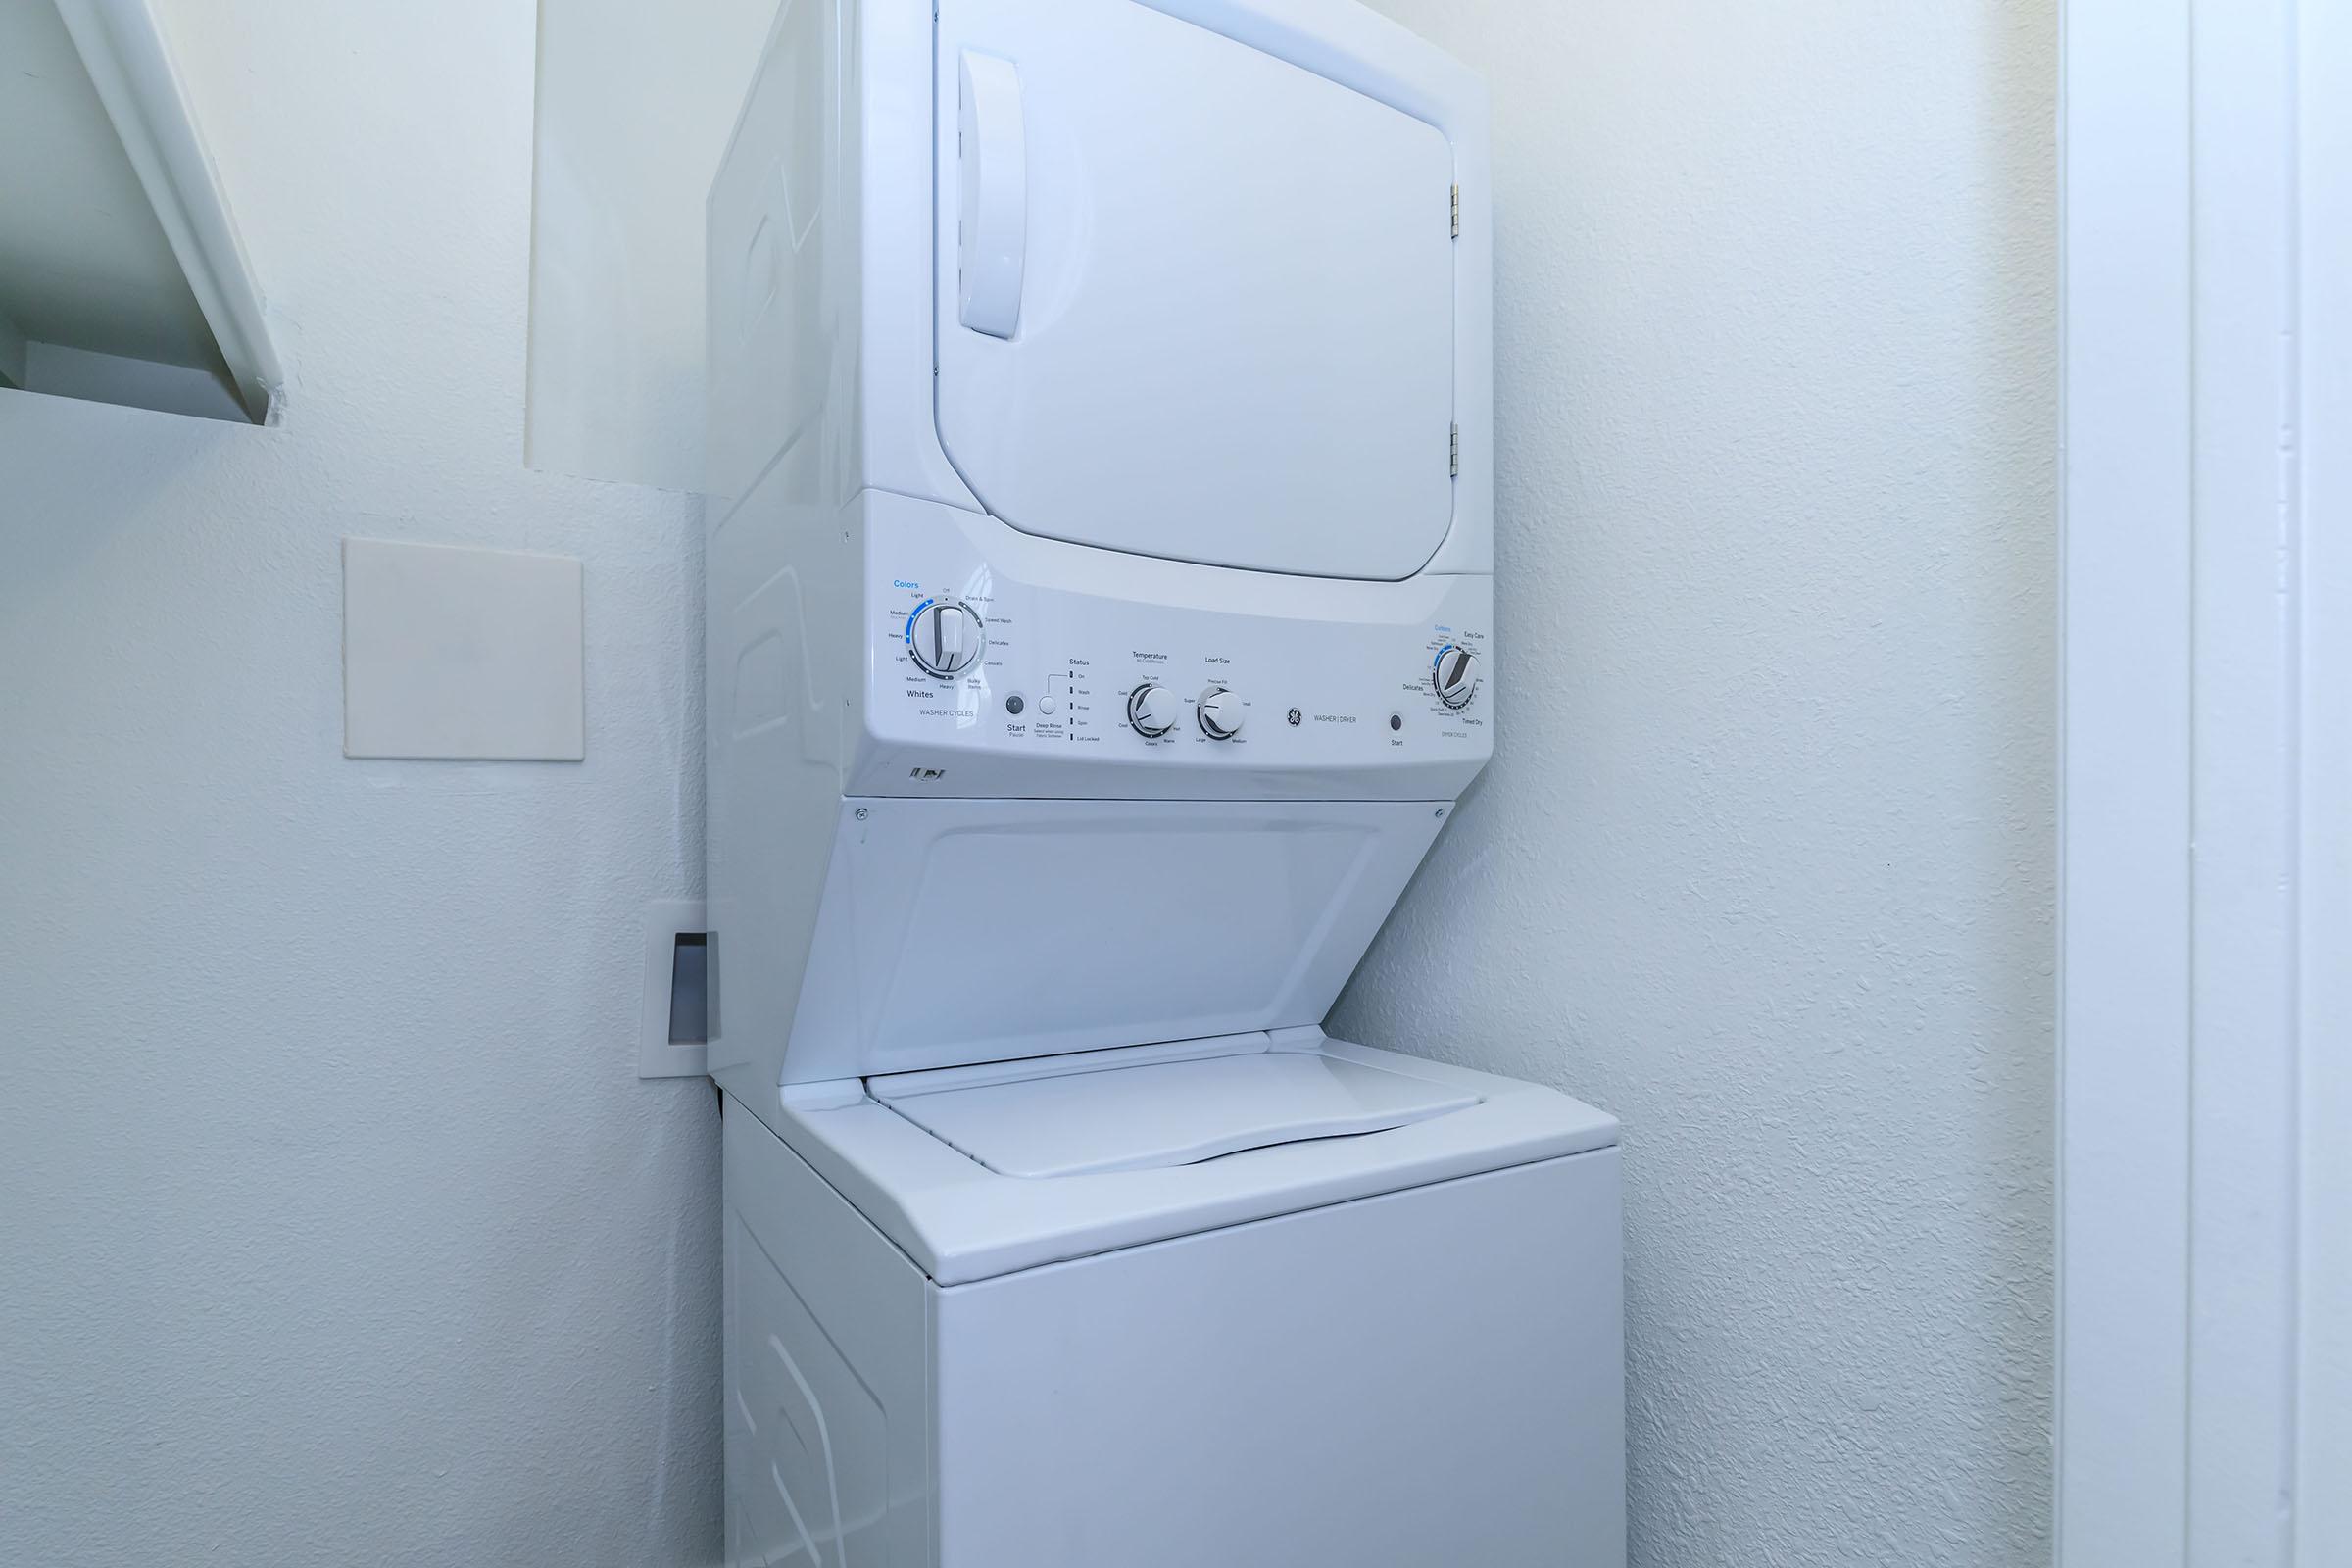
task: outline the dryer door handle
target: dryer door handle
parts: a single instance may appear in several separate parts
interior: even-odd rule
[[[960,194],[958,243],[960,322],[971,330],[1008,340],[1017,328],[1024,274],[1027,208],[1025,136],[1019,74],[1012,62],[965,51],[961,56],[959,125]]]

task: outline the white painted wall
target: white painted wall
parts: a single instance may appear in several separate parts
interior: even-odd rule
[[[290,361],[286,427],[262,431],[0,391],[0,1559],[670,1563],[715,1552],[714,1129],[707,1086],[630,1077],[639,903],[694,890],[694,524],[684,499],[521,469],[533,47],[529,7],[172,0],[163,8]],[[1502,751],[1341,1010],[1348,1032],[1567,1085],[1628,1117],[1636,1560],[1649,1564],[2024,1563],[2046,1534],[2052,431],[2049,2],[1940,7],[1460,6],[1389,0],[1390,8],[1488,73],[1496,85],[1501,426]],[[337,540],[347,532],[573,553],[587,562],[588,761],[579,765],[346,762],[339,755]]]
[[[0,1562],[683,1564],[715,1558],[718,1510],[716,1111],[709,1084],[634,1077],[643,902],[698,892],[699,521],[685,497],[533,474],[521,465],[532,132],[533,12],[527,4],[171,0],[160,6],[269,302],[292,378],[282,429],[258,429],[0,390]],[[354,533],[577,555],[585,564],[587,754],[584,764],[354,762],[341,758],[339,538]]]
[[[698,491],[704,483],[705,200],[775,15],[778,0],[695,0],[688,6],[650,5],[641,0],[539,0],[526,456],[533,467]]]
[[[2049,1527],[2055,459],[2054,0],[1911,5],[1608,0],[1560,7],[1380,0],[1385,9],[1487,74],[1495,93],[1499,751],[1337,1011],[1335,1033],[1559,1084],[1626,1117],[1633,1560],[1659,1568],[1778,1563],[2011,1568],[2046,1560]]]

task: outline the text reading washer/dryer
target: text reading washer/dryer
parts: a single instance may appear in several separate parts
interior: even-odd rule
[[[788,0],[710,199],[712,502],[707,555],[711,1070],[725,1091],[726,1512],[731,1562],[976,1568],[1618,1566],[1624,1553],[1618,1168],[1612,1120],[1549,1090],[1325,1038],[1318,1024],[1492,746],[1490,272],[1485,96],[1465,71],[1346,0]]]

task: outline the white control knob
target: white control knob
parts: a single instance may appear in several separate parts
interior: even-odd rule
[[[1448,645],[1439,651],[1433,663],[1432,685],[1437,697],[1446,708],[1458,710],[1466,707],[1474,698],[1478,681],[1478,662],[1474,655],[1458,646]]]
[[[1211,686],[1199,697],[1196,711],[1200,729],[1214,740],[1229,740],[1239,733],[1244,723],[1244,710],[1242,701],[1226,688]]]
[[[908,650],[915,662],[929,674],[944,678],[956,676],[977,662],[985,647],[984,623],[978,613],[964,603],[933,601],[919,607],[909,619],[906,633]]]
[[[1130,724],[1142,735],[1152,738],[1161,737],[1171,732],[1179,724],[1182,714],[1181,699],[1163,687],[1148,683],[1136,687],[1129,695],[1127,708]]]

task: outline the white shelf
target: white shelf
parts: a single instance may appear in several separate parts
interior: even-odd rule
[[[185,383],[209,375],[222,384],[210,412],[264,422],[283,378],[263,318],[262,302],[220,184],[148,0],[26,0],[0,9],[0,42],[15,69],[0,77],[0,211],[12,242],[0,259],[0,384],[186,411],[203,404]],[[154,366],[187,373],[157,376]]]

